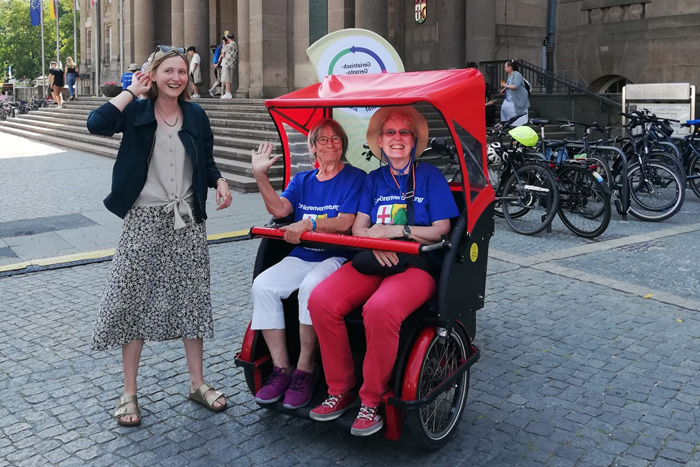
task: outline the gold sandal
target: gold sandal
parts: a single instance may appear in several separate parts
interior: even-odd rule
[[[225,397],[223,393],[214,389],[212,385],[208,383],[204,383],[194,392],[189,392],[189,399],[196,402],[214,412],[223,412],[227,407],[227,403],[219,407],[214,406],[214,404],[219,398]],[[213,392],[208,397],[204,397],[208,390]]]
[[[117,404],[117,409],[114,414],[117,419],[118,424],[125,427],[134,427],[140,425],[141,421],[141,416],[138,404],[138,400],[136,395],[123,395],[119,400]],[[120,417],[130,416],[134,415],[139,419],[135,421],[123,421]]]

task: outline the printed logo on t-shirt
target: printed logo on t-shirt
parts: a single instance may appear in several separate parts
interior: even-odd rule
[[[386,204],[378,206],[375,223],[377,224],[390,225],[403,225],[407,224],[407,217],[406,204]]]
[[[315,219],[313,220],[319,219],[323,219],[328,217],[328,214],[316,214],[304,213],[302,217],[302,220],[309,219]]]

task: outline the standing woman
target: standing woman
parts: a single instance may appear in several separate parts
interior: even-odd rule
[[[173,49],[160,46],[146,73],[135,71],[132,83],[117,96],[90,114],[86,125],[91,133],[108,136],[121,132],[123,136],[113,171],[111,192],[104,201],[107,208],[124,219],[123,231],[116,250],[91,343],[92,349],[102,350],[121,346],[125,383],[115,416],[121,426],[137,426],[141,420],[137,397],[136,377],[144,340],[161,341],[182,338],[190,377],[189,398],[215,412],[226,409],[225,396],[203,380],[203,338],[213,336],[212,310],[210,295],[210,269],[205,227],[207,187],[216,188],[217,210],[228,207],[232,201],[227,182],[223,179],[213,160],[213,135],[208,118],[200,106],[189,101],[188,71],[189,65],[182,49]],[[145,100],[135,100],[140,93],[147,96]]]
[[[66,84],[68,85],[69,93],[69,100],[75,100],[75,92],[74,87],[76,83],[78,76],[78,68],[71,57],[68,57],[66,61],[65,74]]]
[[[501,107],[501,121],[505,122],[514,117],[523,115],[513,123],[513,126],[525,125],[528,121],[528,115],[529,103],[528,92],[524,84],[524,79],[521,73],[517,71],[513,60],[507,60],[503,68],[508,75],[507,81],[501,84],[502,88],[502,92],[505,91],[505,98]]]
[[[64,81],[64,72],[56,62],[50,62],[49,78],[49,82],[50,90],[52,94],[54,100],[59,108],[63,108],[63,100],[62,91],[65,84]]]

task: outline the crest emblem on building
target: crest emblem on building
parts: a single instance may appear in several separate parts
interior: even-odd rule
[[[425,23],[426,15],[426,6],[427,0],[415,0],[415,21],[419,24]]]

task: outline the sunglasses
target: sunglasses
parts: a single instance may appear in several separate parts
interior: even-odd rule
[[[329,137],[325,136],[321,136],[316,139],[317,140],[315,141],[321,145],[325,145],[329,143],[329,141],[333,143],[334,144],[339,144],[342,142],[342,138],[336,135]]]
[[[398,134],[402,137],[412,136],[413,134],[411,130],[405,129],[400,129],[399,131],[398,129]],[[387,136],[392,137],[396,135],[397,134],[397,130],[393,129],[387,129],[389,130],[384,130],[382,133]]]
[[[157,53],[159,52],[166,53],[172,50],[182,55],[185,55],[186,51],[183,47],[175,47],[162,45],[158,45],[156,48],[155,52]]]

